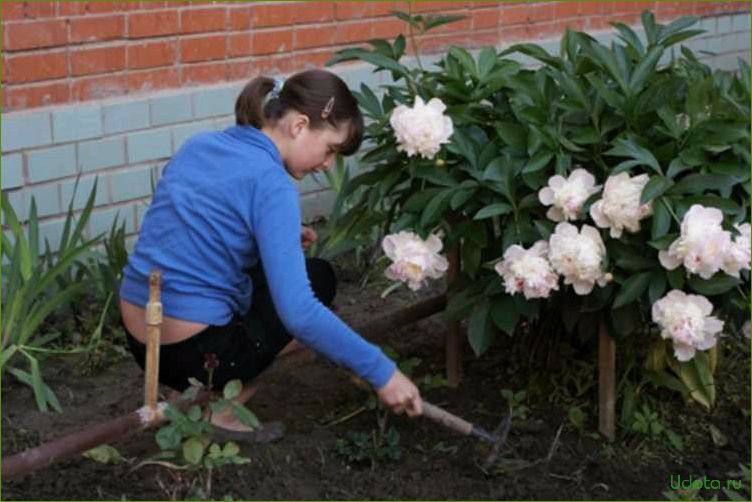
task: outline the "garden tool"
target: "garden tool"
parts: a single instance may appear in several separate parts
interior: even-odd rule
[[[423,416],[424,416],[436,422],[465,436],[475,436],[489,443],[492,447],[490,452],[483,465],[484,469],[489,468],[497,459],[501,446],[505,443],[511,424],[511,411],[499,424],[492,434],[475,424],[471,423],[435,405],[423,400]]]

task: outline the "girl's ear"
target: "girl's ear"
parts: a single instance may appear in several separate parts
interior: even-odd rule
[[[297,137],[309,124],[309,118],[304,114],[297,112],[290,123],[291,131],[293,138]]]

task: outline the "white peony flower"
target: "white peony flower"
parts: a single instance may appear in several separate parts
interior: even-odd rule
[[[428,237],[425,241],[413,232],[402,231],[395,234],[387,235],[382,242],[382,247],[387,257],[394,261],[385,272],[386,277],[392,280],[405,282],[414,291],[420,289],[428,278],[440,278],[446,271],[448,267],[448,261],[438,253],[442,248],[442,243],[439,237],[433,234]]]
[[[540,190],[538,195],[541,203],[546,206],[552,206],[547,213],[547,218],[557,222],[575,220],[580,218],[583,204],[590,195],[598,192],[601,187],[595,185],[595,177],[584,169],[578,168],[573,171],[568,178],[558,175],[551,177],[548,182],[548,186]]]
[[[528,251],[518,245],[509,246],[504,254],[503,259],[494,265],[496,272],[503,278],[507,293],[512,294],[523,292],[526,299],[537,298],[547,298],[552,290],[558,290],[558,276],[553,270],[547,258],[549,244],[545,241],[537,241]]]
[[[398,151],[405,151],[409,157],[418,154],[425,158],[432,159],[440,149],[441,144],[449,143],[449,139],[453,132],[453,127],[451,118],[443,114],[446,108],[443,102],[437,98],[432,98],[426,105],[420,97],[416,97],[413,109],[401,104],[393,110],[390,118],[390,122],[398,142]]]
[[[733,240],[727,251],[722,268],[728,274],[738,278],[740,270],[745,269],[750,270],[751,250],[750,246],[751,242],[750,223],[743,224],[736,224],[735,227],[739,233]]]
[[[707,208],[696,204],[691,206],[682,221],[680,237],[671,244],[668,250],[660,251],[658,256],[661,264],[668,270],[672,270],[682,264],[688,272],[699,275],[706,280],[723,267],[727,256],[732,245],[730,232],[723,230],[721,226],[723,219],[722,212],[716,208]]]
[[[572,284],[576,293],[580,295],[586,295],[590,293],[596,282],[602,287],[610,280],[610,274],[605,274],[602,269],[602,265],[606,252],[605,246],[597,229],[588,225],[583,225],[580,231],[572,224],[563,222],[558,224],[554,232],[549,239],[549,260],[554,270],[564,277],[564,284]]]
[[[601,228],[610,228],[610,236],[614,238],[620,238],[624,229],[632,233],[638,232],[640,228],[639,221],[652,214],[652,201],[646,204],[640,205],[640,196],[649,179],[648,175],[644,174],[630,178],[629,173],[623,172],[608,178],[604,186],[602,198],[594,203],[590,209],[590,214],[597,226]]]
[[[661,335],[663,339],[672,339],[676,358],[680,361],[687,361],[693,358],[697,350],[707,350],[716,344],[716,336],[723,328],[724,322],[710,315],[714,307],[708,299],[700,295],[688,295],[679,290],[672,290],[662,298],[654,303],[652,307],[652,318],[661,328]]]

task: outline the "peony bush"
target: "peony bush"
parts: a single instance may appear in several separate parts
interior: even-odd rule
[[[586,341],[592,338],[600,321],[605,322],[611,335],[626,343],[647,338],[670,345],[646,354],[644,342],[635,345],[652,364],[645,374],[655,383],[692,389],[691,396],[706,406],[712,406],[712,349],[726,336],[736,336],[749,314],[750,226],[750,69],[742,60],[737,74],[711,70],[681,43],[703,31],[692,28],[695,18],[681,18],[667,25],[657,24],[650,11],[642,14],[644,38],[623,23],[613,23],[617,38],[607,47],[588,35],[566,30],[557,56],[533,44],[517,44],[500,53],[485,47],[474,56],[461,47],[452,47],[433,69],[402,64],[408,40],[417,56],[421,53],[415,36],[455,19],[398,14],[414,36],[371,41],[372,48],[351,48],[336,53],[331,63],[358,59],[390,74],[394,82],[375,93],[364,85],[356,95],[369,122],[366,132],[372,147],[361,159],[371,169],[351,179],[344,191],[350,206],[339,232],[353,236],[377,232],[391,263],[386,276],[416,289],[448,269],[432,252],[456,249],[460,258],[460,274],[452,289],[446,317],[468,320],[468,339],[479,356],[491,346],[499,331],[518,336],[523,318],[530,334],[538,325],[556,325]],[[424,258],[404,260],[395,243],[409,235],[417,250],[406,253]],[[536,61],[537,67],[524,67],[512,54]],[[690,380],[700,374],[703,386]]]

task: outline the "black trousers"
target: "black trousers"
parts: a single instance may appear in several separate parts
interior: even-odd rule
[[[208,385],[209,374],[206,368],[207,360],[212,360],[212,388],[222,389],[229,380],[239,379],[246,383],[257,376],[271,364],[278,354],[292,339],[279,318],[273,304],[262,268],[258,266],[250,271],[254,287],[250,311],[242,315],[237,315],[225,326],[210,326],[188,339],[174,344],[162,345],[160,349],[159,379],[161,383],[179,391],[186,389],[189,385],[188,378],[193,377]],[[325,306],[330,306],[336,294],[336,277],[332,266],[325,260],[313,258],[306,260],[307,273],[315,295]],[[146,347],[126,331],[129,347],[137,363],[144,369],[145,365]]]

